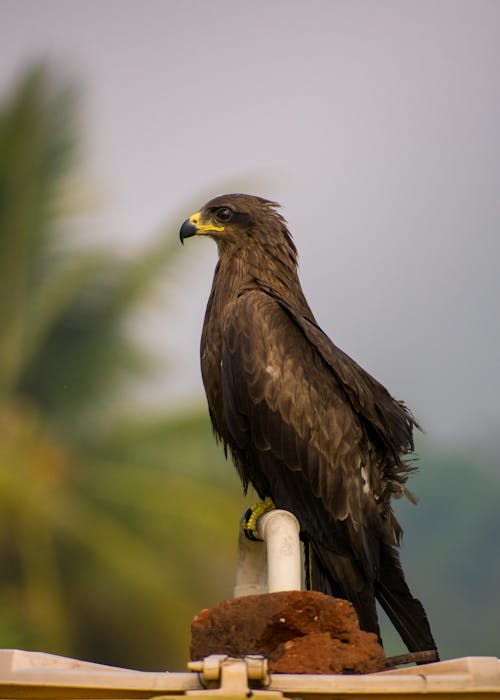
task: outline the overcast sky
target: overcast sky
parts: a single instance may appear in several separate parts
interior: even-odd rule
[[[500,3],[496,0],[335,1],[141,0],[0,0],[0,88],[3,95],[29,61],[49,57],[81,86],[86,175],[103,199],[88,236],[126,248],[140,245],[170,221],[180,222],[206,199],[225,191],[244,190],[280,201],[300,252],[302,285],[319,321],[335,342],[408,403],[426,427],[430,439],[462,440],[500,434],[499,228],[500,214]],[[198,350],[201,325],[215,260],[215,246],[206,240],[189,240],[162,315],[142,320],[143,333],[169,351],[169,370],[162,381],[165,396],[201,397]]]

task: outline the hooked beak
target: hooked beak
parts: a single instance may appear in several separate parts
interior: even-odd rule
[[[190,216],[181,226],[179,234],[181,243],[183,243],[184,239],[199,234],[206,234],[224,230],[224,226],[218,226],[210,223],[208,224],[204,224],[200,223],[200,212],[197,212]]]
[[[190,219],[186,219],[183,223],[180,229],[179,234],[180,240],[183,245],[184,243],[184,239],[194,236],[197,232],[196,226],[192,223]]]

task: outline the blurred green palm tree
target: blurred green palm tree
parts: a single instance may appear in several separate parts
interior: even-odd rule
[[[181,667],[186,658],[190,618],[199,609],[231,593],[234,527],[243,505],[236,479],[228,482],[221,456],[213,445],[207,419],[198,415],[160,419],[145,416],[135,419],[128,405],[127,419],[109,407],[118,395],[134,401],[124,390],[132,377],[142,376],[152,364],[132,342],[125,328],[138,305],[147,301],[153,283],[172,266],[177,237],[164,236],[130,263],[107,251],[74,252],[68,231],[67,188],[77,154],[74,93],[56,85],[44,67],[30,69],[0,108],[0,566],[0,645],[31,648],[143,668]]]

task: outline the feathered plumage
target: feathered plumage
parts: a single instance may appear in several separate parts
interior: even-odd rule
[[[261,498],[270,496],[277,507],[291,511],[299,519],[302,536],[309,547],[309,582],[314,589],[350,600],[355,605],[362,629],[379,633],[375,603],[377,598],[411,651],[436,649],[424,609],[411,595],[404,578],[397,550],[402,532],[390,505],[391,496],[409,495],[404,485],[411,470],[403,457],[412,451],[415,419],[403,403],[394,399],[384,387],[330,341],[317,324],[303,294],[297,274],[297,250],[275,203],[256,197],[238,194],[221,196],[209,202],[182,225],[181,240],[195,234],[211,235],[218,245],[219,256],[204,322],[201,343],[202,374],[214,431],[231,454],[245,488],[251,483]]]

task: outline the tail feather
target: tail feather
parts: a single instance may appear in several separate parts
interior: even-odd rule
[[[357,613],[361,630],[375,633],[382,644],[377,616],[375,600],[379,601],[410,652],[435,650],[437,659],[437,649],[424,608],[420,602],[412,596],[404,577],[397,551],[394,547],[381,546],[380,575],[375,582],[368,581],[352,559],[306,542],[306,584],[307,588],[345,599],[352,603]]]
[[[375,633],[381,643],[380,631],[377,616],[374,586],[372,582],[367,581],[353,560],[343,555],[337,554],[322,547],[314,547],[311,543],[306,543],[306,588],[351,601],[356,611],[361,629],[365,631]]]
[[[410,652],[418,651],[437,650],[428,619],[424,608],[420,601],[413,597],[405,580],[398,554],[394,547],[385,546],[381,548],[380,571],[379,579],[375,583],[375,595]]]

